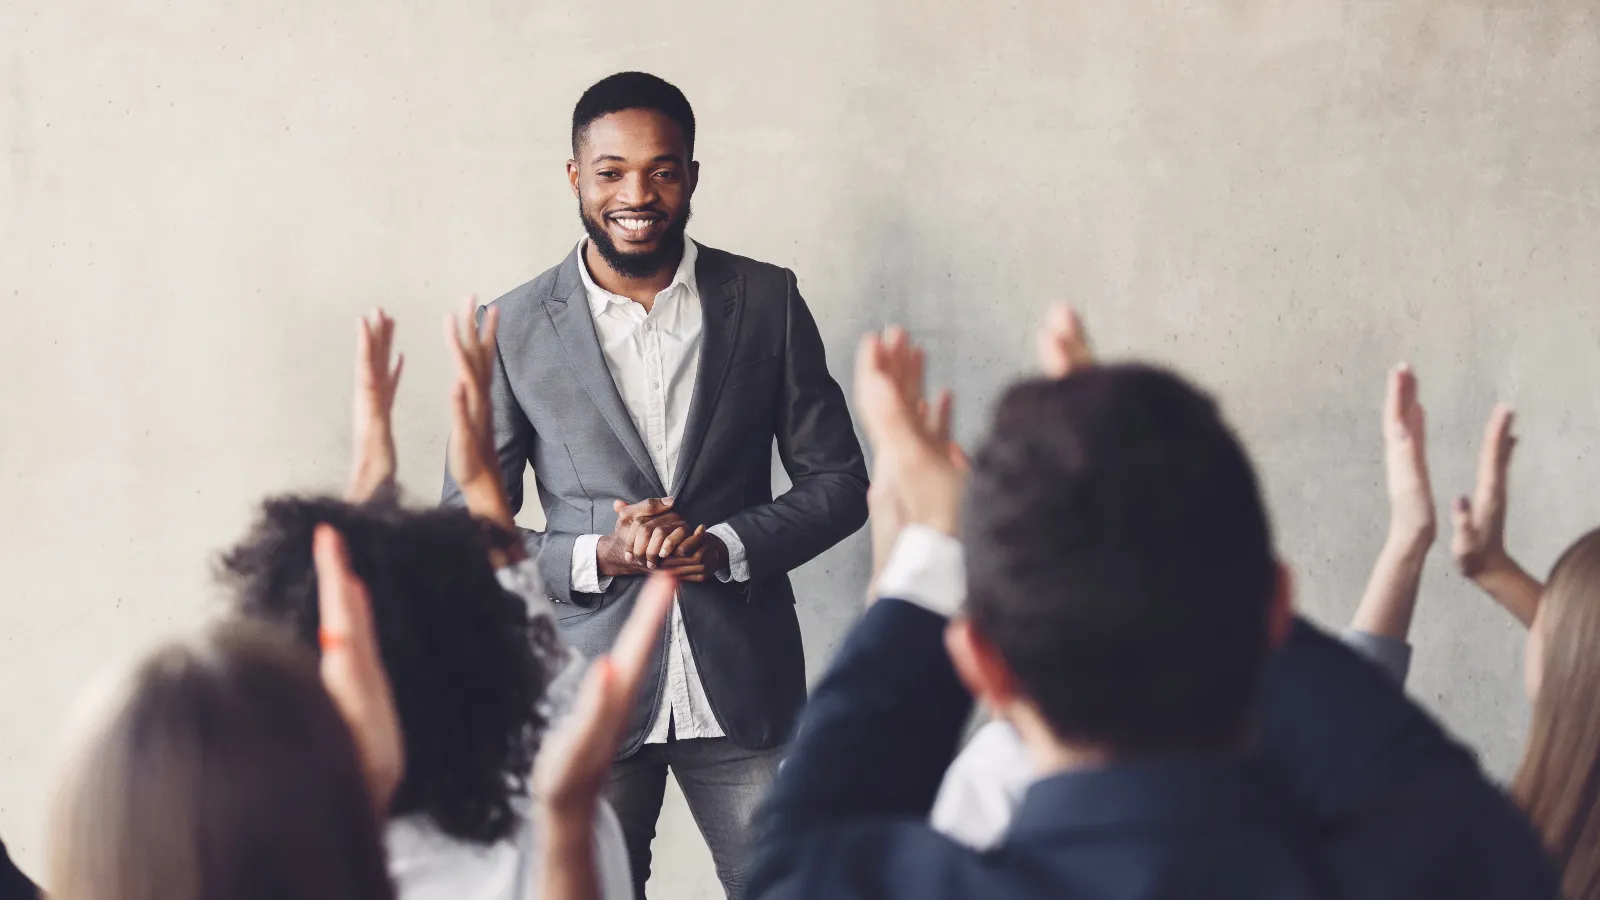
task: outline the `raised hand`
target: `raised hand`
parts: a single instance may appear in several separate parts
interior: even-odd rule
[[[402,735],[389,680],[382,664],[367,589],[352,569],[342,536],[330,525],[322,524],[314,532],[313,556],[318,583],[319,639],[322,650],[320,667],[323,684],[350,730],[378,818],[384,818],[405,770]]]
[[[1417,396],[1417,379],[1408,364],[1401,364],[1390,373],[1383,414],[1383,431],[1391,532],[1395,537],[1430,545],[1436,534],[1435,508],[1426,456],[1425,411]]]
[[[1462,574],[1473,578],[1504,565],[1508,559],[1504,539],[1507,493],[1507,474],[1516,439],[1511,432],[1515,413],[1506,404],[1497,404],[1486,426],[1478,464],[1475,489],[1472,498],[1463,496],[1456,501],[1453,518],[1452,554]]]
[[[1076,371],[1094,365],[1094,359],[1087,342],[1087,338],[1077,313],[1069,307],[1059,304],[1049,311],[1036,339],[1036,353],[1039,366],[1047,378],[1063,378]]]
[[[491,307],[486,310],[481,325],[474,325],[475,298],[468,298],[462,315],[448,315],[445,319],[445,339],[455,364],[451,391],[452,423],[448,454],[451,475],[460,487],[469,511],[506,529],[515,527],[498,462],[493,429],[493,409],[489,391],[497,349],[496,338],[498,309]]]
[[[1495,407],[1485,428],[1473,497],[1460,497],[1453,507],[1451,551],[1459,569],[1510,611],[1525,625],[1531,625],[1543,586],[1528,574],[1508,553],[1505,544],[1508,468],[1517,439],[1511,432],[1515,413],[1503,402]]]
[[[906,524],[921,524],[954,535],[967,473],[964,456],[950,439],[951,397],[945,390],[931,403],[924,397],[924,355],[922,350],[910,341],[902,329],[892,327],[882,334],[870,333],[862,338],[857,355],[854,391],[857,411],[874,453],[874,483],[881,486],[876,502],[892,503]],[[875,533],[874,544],[892,543],[892,537]]]
[[[372,313],[358,321],[353,404],[353,458],[352,473],[345,497],[354,502],[363,502],[394,481],[397,468],[396,454],[392,431],[392,407],[404,366],[404,354],[396,356],[391,364],[394,323],[381,309],[374,309]]]
[[[1434,504],[1426,457],[1425,412],[1419,400],[1416,376],[1407,364],[1400,364],[1389,373],[1382,415],[1382,431],[1390,516],[1388,537],[1374,565],[1365,593],[1351,624],[1358,631],[1404,640],[1409,632],[1426,555],[1436,536]]]
[[[590,900],[600,895],[593,851],[593,827],[598,803],[631,709],[676,593],[675,581],[668,575],[656,574],[641,593],[611,652],[592,663],[568,717],[545,738],[535,765],[533,783],[545,826],[541,831],[544,862],[534,896],[543,900]]]

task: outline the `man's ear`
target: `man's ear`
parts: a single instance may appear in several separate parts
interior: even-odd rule
[[[1276,570],[1274,591],[1268,611],[1268,634],[1269,646],[1274,649],[1281,647],[1289,640],[1293,630],[1295,618],[1295,612],[1293,600],[1293,576],[1291,570],[1279,560],[1275,565]]]
[[[700,164],[698,160],[693,160],[688,164],[689,176],[689,192],[691,196],[698,186],[700,170]]]
[[[996,648],[973,624],[969,618],[961,617],[951,621],[945,631],[946,648],[959,678],[976,699],[997,713],[1002,711],[1018,698],[1019,690],[1016,678]]]
[[[579,187],[580,169],[577,160],[574,159],[567,162],[567,172],[571,189],[575,197],[581,198]]]

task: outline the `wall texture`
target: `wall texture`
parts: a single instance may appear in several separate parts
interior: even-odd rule
[[[916,2],[459,2],[451,4],[13,0],[0,5],[0,727],[0,830],[28,868],[39,870],[43,811],[64,710],[94,672],[207,614],[210,553],[238,534],[264,492],[339,486],[345,470],[352,319],[376,303],[395,312],[409,362],[398,419],[404,486],[423,501],[437,496],[447,368],[437,317],[466,292],[495,297],[557,261],[580,234],[563,173],[570,106],[586,84],[619,68],[647,68],[679,83],[697,106],[703,175],[693,233],[704,242],[795,268],[844,381],[855,334],[892,319],[931,345],[935,378],[959,386],[961,434],[974,436],[998,387],[1024,367],[1032,323],[1048,301],[1079,303],[1106,355],[1141,354],[1179,366],[1216,390],[1256,452],[1307,607],[1333,623],[1352,611],[1385,523],[1376,414],[1386,367],[1408,358],[1422,374],[1439,502],[1468,488],[1481,422],[1495,398],[1510,398],[1522,413],[1510,539],[1530,567],[1541,568],[1600,511],[1600,164],[1600,14],[1589,0],[1312,0]],[[1450,571],[1441,546],[1425,580],[1412,689],[1504,773],[1513,765],[1525,721],[1518,628]],[[798,573],[813,670],[854,615],[867,558],[861,536]],[[712,897],[714,879],[689,817],[675,800],[658,840],[658,897]]]

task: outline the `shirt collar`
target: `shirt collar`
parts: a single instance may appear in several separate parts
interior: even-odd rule
[[[630,299],[610,292],[599,286],[592,278],[587,266],[585,250],[589,238],[585,236],[578,244],[578,259],[580,276],[593,316],[600,316],[611,303],[633,303]],[[698,245],[685,234],[682,258],[671,283],[656,296],[661,297],[681,286],[698,297],[696,266],[698,256]]]

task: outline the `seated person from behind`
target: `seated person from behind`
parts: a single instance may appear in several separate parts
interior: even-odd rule
[[[875,452],[873,527],[900,532],[876,583],[877,601],[846,641],[813,696],[767,808],[751,895],[763,898],[1241,898],[1554,898],[1555,880],[1533,833],[1472,759],[1372,666],[1292,613],[1288,572],[1278,563],[1253,468],[1211,401],[1175,376],[1145,366],[1075,366],[1069,377],[1016,384],[1002,397],[967,491],[960,456],[949,444],[944,415],[924,416],[919,353],[895,333],[864,340],[856,378],[857,408]],[[933,831],[926,818],[973,703],[966,686],[1017,729],[1041,778],[1029,788],[1006,840],[993,851],[977,852]]]
[[[541,879],[541,823],[529,793],[529,774],[548,726],[562,704],[549,692],[568,672],[572,657],[556,633],[551,605],[529,580],[519,537],[510,528],[498,477],[480,478],[474,472],[494,472],[488,425],[486,356],[494,346],[492,317],[481,334],[459,321],[451,344],[457,360],[450,461],[469,489],[470,510],[406,510],[393,501],[394,453],[388,418],[399,370],[388,362],[392,323],[379,312],[374,323],[363,323],[357,354],[356,457],[348,500],[289,497],[269,500],[249,537],[223,557],[222,571],[239,613],[285,625],[305,644],[317,648],[320,634],[311,541],[318,524],[331,524],[343,536],[354,571],[370,592],[379,648],[391,685],[403,735],[405,771],[389,809],[386,839],[390,867],[402,900],[522,900]],[[602,803],[594,820],[595,856],[604,900],[625,900],[633,895],[622,834],[614,814]]]

